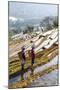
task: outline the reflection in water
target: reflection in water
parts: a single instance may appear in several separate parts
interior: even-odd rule
[[[33,73],[35,74],[35,73],[43,71],[45,69],[51,66],[51,65],[56,65],[58,63],[58,55],[52,59],[51,61],[43,65],[35,68],[34,70],[31,68],[31,70],[29,70],[28,72],[24,73],[24,71],[21,73],[21,76],[20,75],[15,77],[16,77],[9,80],[9,83],[14,83],[14,82],[17,82],[17,80],[22,80],[22,79],[26,79],[30,74],[33,74]],[[31,66],[32,67],[32,66]],[[24,74],[23,73],[24,73]],[[54,74],[53,75],[54,75]]]
[[[58,70],[57,69],[53,71],[38,78],[33,81],[32,82],[29,86],[28,84],[28,88],[31,87],[35,87],[46,86],[50,86],[54,85],[52,86],[58,85],[59,81],[58,83]]]
[[[24,80],[25,79],[24,74],[24,69],[22,70],[21,68],[21,80]],[[30,74],[33,75],[34,74],[34,70],[32,66],[31,69],[31,70]]]
[[[21,80],[24,80],[23,73],[24,75],[24,70],[21,70]]]
[[[33,67],[32,65],[31,71],[31,75],[33,75],[34,71]]]
[[[24,64],[22,64],[21,67],[21,80],[24,80],[24,76],[23,78],[24,72]]]

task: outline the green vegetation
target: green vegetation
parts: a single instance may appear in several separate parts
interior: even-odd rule
[[[56,16],[53,22],[53,27],[57,28],[58,26],[58,16]]]
[[[12,38],[13,32],[9,31],[8,30],[9,39],[8,37],[10,43],[11,40],[12,42],[11,36]]]
[[[57,28],[58,26],[58,16],[54,16],[56,17],[46,17],[41,21],[40,26],[45,27],[45,30],[50,30],[54,28]]]
[[[33,32],[34,26],[27,26],[23,32],[24,34]]]

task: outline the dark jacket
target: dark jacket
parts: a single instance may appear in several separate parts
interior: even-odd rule
[[[23,49],[21,53],[22,55],[22,60],[24,60],[25,62],[26,59],[24,50]]]

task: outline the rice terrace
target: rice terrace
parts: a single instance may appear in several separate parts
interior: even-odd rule
[[[59,34],[58,23],[58,5],[52,4],[41,4],[33,3],[13,2],[9,2],[9,32],[8,30],[9,36],[9,64],[8,68],[9,74],[9,86],[10,90],[12,87],[13,89],[20,88],[26,88],[44,86],[54,86],[58,85],[58,68],[59,60],[58,62],[59,52],[59,43],[58,38]],[[44,12],[43,8],[47,9]],[[51,11],[50,9],[51,7]],[[36,12],[35,10],[36,8]],[[56,11],[53,11],[54,10]]]

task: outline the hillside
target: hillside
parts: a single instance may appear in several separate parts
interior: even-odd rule
[[[53,59],[57,56],[58,56],[58,29],[56,28],[53,29],[48,31],[46,31],[41,33],[41,32],[36,35],[36,36],[32,38],[28,38],[27,40],[20,41],[20,43],[17,42],[14,46],[10,46],[9,51],[9,79],[10,85],[9,83],[9,88],[18,88],[18,86],[21,87],[29,87],[33,81],[33,80],[37,79],[37,78],[42,76],[45,75],[46,72],[47,74],[51,72],[56,69],[58,69],[58,63],[57,63],[58,61],[58,57],[57,58],[57,59]],[[26,77],[23,79],[25,80],[20,80],[19,77],[21,77],[21,72],[22,74],[21,69],[21,62],[18,56],[18,52],[22,51],[21,50],[21,47],[23,46],[25,47],[26,61],[24,68],[25,68],[24,73]],[[35,54],[35,63],[33,67],[33,69],[35,73],[33,75],[29,75],[31,74],[31,57],[30,57],[28,52],[31,50],[32,43],[30,42],[33,42],[35,49],[34,48]],[[17,40],[20,40],[20,37],[18,37]],[[15,84],[14,81],[14,77],[15,79]],[[27,76],[26,75],[26,73],[28,73]],[[37,67],[38,69],[38,70],[36,69]],[[28,81],[29,79],[29,83]]]

